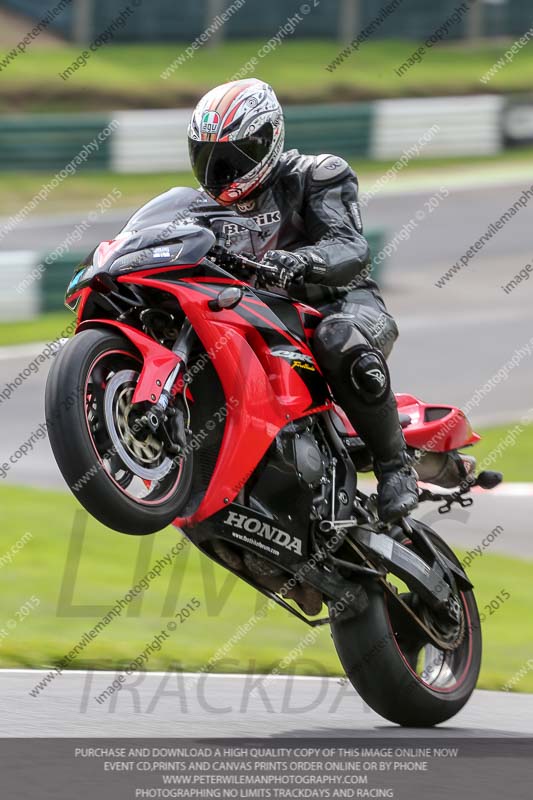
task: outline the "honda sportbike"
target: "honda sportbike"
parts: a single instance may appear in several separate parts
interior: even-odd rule
[[[392,525],[379,522],[375,495],[358,488],[357,474],[372,471],[372,457],[332,395],[313,354],[313,333],[322,317],[318,310],[268,290],[268,267],[228,250],[228,230],[258,230],[255,222],[217,206],[195,190],[176,188],[140,208],[114,240],[102,242],[77,269],[67,290],[66,304],[77,313],[77,331],[56,355],[46,387],[46,416],[53,453],[68,485],[88,512],[110,528],[126,534],[149,535],[172,523],[203,553],[312,627],[330,623],[336,649],[348,678],[367,704],[388,720],[407,726],[429,726],[451,718],[467,701],[475,687],[481,660],[480,620],[471,582],[450,547],[426,524],[411,517]],[[476,473],[474,457],[460,453],[479,439],[459,408],[425,403],[406,393],[396,396],[404,432],[420,481],[420,501],[439,501],[441,511],[473,502],[469,492],[475,484],[490,489],[502,479],[498,473]]]

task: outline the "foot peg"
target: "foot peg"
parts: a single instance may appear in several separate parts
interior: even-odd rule
[[[444,514],[448,513],[453,505],[457,504],[463,508],[470,507],[473,503],[473,499],[467,496],[471,489],[476,486],[486,490],[493,489],[502,482],[503,478],[502,473],[491,471],[483,471],[472,481],[464,481],[457,490],[447,494],[436,493],[425,489],[420,493],[420,501],[430,500],[438,502],[443,501],[443,505],[438,508],[439,513]]]

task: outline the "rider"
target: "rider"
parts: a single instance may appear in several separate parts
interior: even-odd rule
[[[315,307],[325,314],[314,335],[314,351],[336,398],[372,454],[378,482],[378,513],[383,521],[395,521],[415,508],[418,500],[416,476],[410,464],[386,362],[399,331],[387,310],[376,283],[368,278],[369,248],[364,236],[358,201],[358,180],[346,161],[334,155],[307,156],[293,149],[284,152],[284,121],[282,109],[271,86],[257,79],[244,79],[220,85],[204,95],[195,109],[188,130],[189,150],[193,172],[206,193],[220,204],[233,207],[240,215],[253,217],[261,232],[230,226],[231,250],[249,254],[278,270],[268,276],[269,285]]]

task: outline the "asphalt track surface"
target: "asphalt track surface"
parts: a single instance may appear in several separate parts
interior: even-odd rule
[[[114,679],[114,673],[65,672],[38,697],[30,697],[29,690],[47,673],[36,670],[5,670],[0,673],[1,737],[242,737],[338,738],[345,737],[427,737],[508,737],[533,735],[533,695],[477,691],[463,710],[448,722],[431,729],[401,728],[388,722],[370,710],[349,685],[334,678],[292,676],[200,675],[192,673],[148,673],[132,676],[122,690],[111,699],[99,705],[95,699]]]

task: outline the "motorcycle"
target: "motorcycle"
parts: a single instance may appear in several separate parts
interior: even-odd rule
[[[451,548],[423,522],[412,517],[385,525],[377,517],[375,495],[360,490],[357,475],[372,470],[372,457],[334,398],[313,355],[312,337],[322,315],[313,308],[265,289],[269,268],[228,249],[228,230],[258,230],[255,222],[220,207],[195,190],[176,187],[138,210],[114,240],[102,242],[75,271],[67,290],[66,305],[77,313],[77,331],[56,356],[46,386],[46,416],[52,451],[68,486],[88,512],[108,527],[127,534],[149,535],[172,523],[206,555],[312,627],[330,623],[335,647],[349,680],[368,705],[388,720],[406,726],[431,726],[449,719],[463,707],[475,688],[481,662],[481,629],[473,586]],[[459,452],[479,440],[462,411],[451,406],[427,404],[408,394],[396,395],[402,426],[421,482],[420,501],[438,501],[444,513],[455,503],[470,505],[472,486],[493,487],[502,479],[499,473],[483,472],[476,476],[475,459]]]

